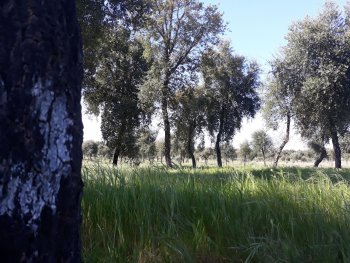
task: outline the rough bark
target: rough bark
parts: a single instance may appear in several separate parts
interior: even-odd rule
[[[82,128],[80,100],[82,71],[81,43],[75,11],[75,1],[65,0],[27,1],[2,0],[0,4],[0,163],[0,254],[1,262],[81,262],[80,224],[81,220],[80,204],[82,191],[81,169],[82,155]]]
[[[322,150],[321,148],[320,154],[317,159],[316,159],[314,163],[314,167],[318,167],[319,165],[323,160],[323,159],[327,158],[327,154],[326,150],[324,146],[322,146]]]
[[[291,118],[289,113],[287,114],[286,127],[286,133],[284,139],[281,144],[276,155],[273,165],[273,167],[277,167],[279,159],[280,159],[282,152],[286,144],[288,143],[290,134],[290,126]]]
[[[335,168],[342,168],[341,165],[341,149],[339,144],[337,131],[334,129],[333,129],[331,134],[331,138],[333,147],[334,155],[335,164]]]

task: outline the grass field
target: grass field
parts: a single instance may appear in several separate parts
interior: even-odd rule
[[[135,262],[139,263],[154,262],[294,262],[350,262],[350,189],[348,183],[350,176],[349,168],[338,171],[331,169],[291,168],[276,169],[244,167],[234,169],[230,168],[184,169],[170,170],[160,167],[115,170],[106,166],[88,165],[83,168],[85,187],[83,201],[83,222],[82,229],[84,262]]]

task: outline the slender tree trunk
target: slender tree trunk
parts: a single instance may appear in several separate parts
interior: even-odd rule
[[[170,125],[168,111],[168,105],[167,96],[168,88],[168,84],[167,81],[164,85],[162,97],[162,113],[164,129],[165,134],[164,143],[164,153],[166,165],[171,168],[172,167],[171,154],[171,142]]]
[[[194,129],[192,125],[190,125],[189,128],[188,132],[187,145],[187,151],[192,161],[192,167],[195,168],[196,168],[196,161],[193,150],[193,137]]]
[[[118,165],[118,161],[120,153],[120,148],[118,145],[115,149],[113,157],[113,165],[117,166]]]
[[[82,60],[80,35],[75,12],[75,1],[63,0],[37,1],[13,0],[1,0],[0,5],[0,165],[0,262],[34,262],[38,263],[81,262],[81,247],[80,234],[81,212],[80,204],[82,192],[81,168],[82,158],[81,144],[83,139],[80,102],[81,96]]]
[[[341,149],[339,144],[337,131],[333,130],[335,131],[332,131],[331,138],[333,147],[335,163],[335,168],[342,168],[341,165]]]
[[[215,148],[217,159],[217,163],[218,167],[222,167],[222,158],[220,145],[221,141],[221,137],[223,132],[224,116],[224,111],[222,108],[221,110],[219,124],[219,128],[218,133],[216,139]]]
[[[261,149],[263,157],[264,166],[266,166],[266,160],[265,153],[264,149]]]
[[[222,159],[220,146],[221,138],[221,133],[223,132],[219,131],[217,135],[215,146],[215,148],[217,159],[217,163],[218,167],[222,167]]]
[[[323,159],[327,157],[327,153],[325,147],[323,146],[320,153],[319,157],[315,160],[314,165],[314,167],[318,167],[319,165],[323,160]]]
[[[290,124],[291,120],[290,113],[287,113],[287,121],[285,138],[284,139],[280,146],[275,158],[274,162],[273,167],[277,167],[279,159],[280,159],[281,155],[282,152],[286,144],[288,143],[290,134]]]

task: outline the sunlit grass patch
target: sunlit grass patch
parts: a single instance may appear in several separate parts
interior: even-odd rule
[[[252,167],[192,170],[188,169],[168,170],[163,168],[117,169],[100,166],[84,167],[85,189],[83,201],[84,220],[82,229],[83,237],[83,251],[86,262],[316,262],[348,262],[350,258],[350,189],[342,174],[332,170],[309,170],[306,177],[303,169],[274,169],[257,170]]]

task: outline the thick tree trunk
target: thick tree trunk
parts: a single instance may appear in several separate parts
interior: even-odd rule
[[[288,143],[290,134],[290,126],[291,118],[289,112],[287,115],[286,130],[286,132],[285,137],[281,144],[275,157],[275,158],[274,162],[273,167],[277,167],[279,159],[280,159],[281,155],[282,152],[286,144]]]
[[[194,155],[193,138],[194,128],[193,126],[195,125],[190,125],[188,130],[187,145],[187,152],[191,159],[192,163],[192,167],[195,168],[196,168],[196,160]]]
[[[165,134],[164,143],[164,153],[166,165],[171,168],[172,167],[171,154],[171,144],[170,125],[168,112],[168,108],[167,93],[168,87],[166,83],[164,85],[162,97],[162,113],[164,129]]]
[[[341,149],[339,144],[337,131],[335,129],[332,131],[331,138],[333,147],[334,155],[335,164],[335,168],[342,168],[341,165]]]
[[[0,6],[0,150],[0,262],[81,262],[81,249],[80,232],[81,214],[80,205],[82,190],[81,169],[82,155],[81,146],[83,137],[80,105],[82,69],[81,42],[75,11],[75,1],[66,0],[26,1],[2,0]]]
[[[320,153],[319,157],[315,160],[314,165],[314,167],[318,167],[319,165],[323,160],[323,159],[327,157],[327,153],[325,147],[323,146]]]

